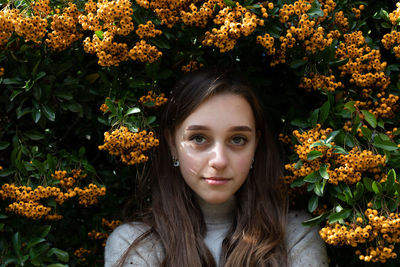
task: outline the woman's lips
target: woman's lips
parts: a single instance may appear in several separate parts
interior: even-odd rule
[[[205,181],[206,182],[211,185],[221,185],[226,184],[230,180],[232,179],[220,177],[209,177],[207,178],[203,178]]]

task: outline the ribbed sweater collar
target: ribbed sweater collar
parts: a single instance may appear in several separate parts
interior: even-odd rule
[[[216,204],[209,203],[204,200],[198,196],[196,196],[196,200],[198,203],[203,213],[204,218],[207,225],[214,224],[231,224],[234,218],[235,211],[236,207],[236,200],[234,196],[222,203]]]

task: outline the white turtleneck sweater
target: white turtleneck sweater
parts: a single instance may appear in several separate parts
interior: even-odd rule
[[[288,222],[286,236],[286,242],[288,253],[289,263],[291,267],[328,267],[328,262],[327,255],[324,243],[318,235],[318,228],[314,227],[312,228],[302,226],[301,222],[310,218],[307,213],[290,211],[288,217]],[[231,199],[221,204],[210,204],[198,198],[199,204],[203,212],[207,229],[206,235],[204,241],[211,252],[218,266],[221,251],[222,243],[232,223],[234,217],[235,203],[235,198]],[[150,228],[140,222],[133,222],[124,224],[116,228],[108,238],[105,249],[105,267],[111,267],[118,261],[136,238]],[[147,266],[153,267],[159,265],[163,258],[163,250],[161,244],[154,238],[148,238],[137,247],[129,252],[123,266],[138,266],[142,267]]]

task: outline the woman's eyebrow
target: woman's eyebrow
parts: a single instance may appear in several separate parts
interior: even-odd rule
[[[206,126],[200,125],[190,125],[185,129],[188,131],[205,130],[209,130],[210,128]],[[248,126],[234,126],[230,128],[229,127],[229,131],[245,131],[252,132],[252,129]]]

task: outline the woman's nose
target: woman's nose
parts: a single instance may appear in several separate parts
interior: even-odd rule
[[[209,161],[209,166],[214,168],[217,169],[222,169],[226,167],[228,162],[227,153],[223,145],[221,144],[215,144],[215,146],[213,147],[211,155]]]

